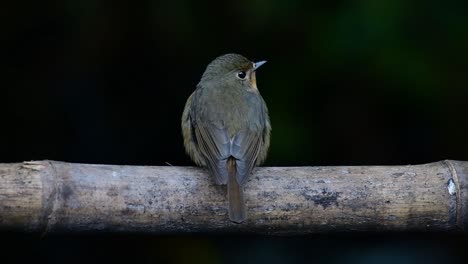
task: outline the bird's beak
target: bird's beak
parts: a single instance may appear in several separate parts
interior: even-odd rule
[[[268,61],[258,61],[260,62],[255,62],[254,65],[254,71],[255,71],[261,66],[267,62]]]

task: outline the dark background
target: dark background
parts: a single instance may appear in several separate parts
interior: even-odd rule
[[[269,60],[257,74],[259,89],[269,107],[273,130],[271,147],[266,166],[416,164],[448,159],[468,160],[468,124],[466,120],[468,92],[468,4],[434,0],[420,1],[393,0],[315,1],[298,0],[278,1],[255,0],[245,1],[137,1],[63,0],[56,3],[41,1],[3,1],[0,8],[1,36],[0,111],[2,118],[0,128],[0,162],[48,159],[72,162],[141,165],[193,165],[184,153],[179,123],[185,101],[194,89],[207,64],[217,56],[230,52],[240,53],[253,60]],[[123,259],[148,263],[167,261],[175,263],[189,262],[220,263],[296,262],[373,263],[434,263],[459,262],[466,257],[465,248],[468,237],[442,234],[394,234],[326,235],[290,238],[252,237],[225,235],[157,236],[97,234],[79,235],[53,235],[41,239],[39,235],[4,232],[0,236],[8,261],[88,262]]]

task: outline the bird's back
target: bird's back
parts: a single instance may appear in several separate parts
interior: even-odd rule
[[[251,131],[259,132],[263,130],[265,126],[265,116],[266,106],[259,93],[244,91],[237,89],[233,89],[229,87],[209,87],[200,89],[197,103],[198,109],[194,110],[198,113],[196,121],[199,122],[212,124],[218,127],[227,129],[231,140],[239,131],[247,129]]]
[[[206,167],[219,184],[226,184],[228,179],[227,170],[227,158],[232,157],[237,160],[237,176],[239,183],[244,183],[254,167],[264,160],[269,143],[270,126],[266,106],[259,93],[232,89],[231,87],[200,87],[192,94],[190,109],[191,126],[193,130],[191,134],[192,140],[186,141],[186,148],[193,151],[192,157],[201,157],[199,164]]]

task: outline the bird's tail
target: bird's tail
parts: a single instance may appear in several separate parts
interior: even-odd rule
[[[236,223],[240,223],[246,220],[246,211],[243,192],[242,186],[238,183],[236,173],[237,175],[237,168],[236,161],[233,157],[229,157],[227,163],[228,177],[228,181],[227,186],[228,192],[227,190],[229,205],[229,216],[230,220]]]

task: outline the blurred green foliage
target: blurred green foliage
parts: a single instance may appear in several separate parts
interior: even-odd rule
[[[156,153],[139,151],[150,138],[142,137],[140,142],[126,140],[129,156],[115,159],[110,156],[109,162],[142,162],[147,163],[168,161],[188,163],[181,146],[178,119],[185,100],[194,88],[206,64],[216,56],[229,52],[241,53],[253,59],[267,59],[269,63],[259,74],[259,86],[269,106],[273,125],[273,140],[268,164],[287,165],[316,164],[368,164],[415,163],[447,158],[468,159],[464,137],[468,129],[466,122],[458,122],[465,116],[468,46],[468,27],[467,4],[431,0],[420,3],[400,0],[390,1],[359,0],[355,1],[194,1],[183,0],[167,1],[82,1],[68,0],[57,3],[24,5],[11,1],[3,11],[8,25],[3,37],[7,46],[6,62],[17,66],[9,67],[11,84],[12,98],[25,91],[36,93],[44,100],[59,102],[59,106],[42,108],[42,114],[71,127],[65,134],[83,135],[67,117],[83,117],[82,108],[72,109],[64,116],[60,104],[76,103],[76,95],[89,104],[98,124],[103,117],[107,123],[99,125],[82,140],[101,142],[103,149],[118,142],[129,135],[116,134],[110,139],[107,131],[128,131],[129,126],[153,136],[153,146],[164,146],[163,151]],[[82,155],[92,157],[88,151],[77,147],[75,154],[51,151],[72,160]],[[74,137],[64,138],[57,134],[52,134],[58,145],[70,145]],[[158,129],[158,123],[168,124],[168,130]],[[15,113],[25,117],[28,108]],[[37,108],[36,102],[29,102],[31,108]]]

